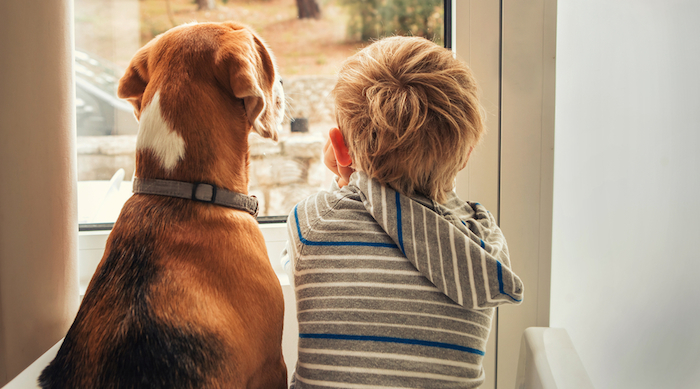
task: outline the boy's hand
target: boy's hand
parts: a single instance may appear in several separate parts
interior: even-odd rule
[[[339,177],[337,182],[339,187],[341,188],[348,184],[350,176],[354,171],[350,166],[351,162],[341,134],[337,128],[333,128],[329,133],[329,138],[325,144],[323,150],[323,156],[324,164],[334,173]],[[340,155],[340,164],[338,160]]]

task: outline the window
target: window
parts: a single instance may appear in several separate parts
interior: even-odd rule
[[[321,151],[327,132],[334,124],[331,100],[328,95],[335,82],[335,73],[343,60],[375,38],[394,34],[423,36],[443,44],[445,9],[442,0],[143,0],[75,0],[75,36],[76,102],[78,142],[78,195],[81,230],[110,229],[123,204],[131,194],[131,180],[134,169],[134,151],[138,126],[134,118],[131,105],[115,96],[118,80],[135,52],[156,35],[176,25],[194,20],[201,21],[237,20],[253,27],[273,51],[283,80],[288,106],[284,129],[277,144],[251,133],[251,169],[250,194],[256,195],[260,202],[260,221],[282,221],[294,204],[309,195],[330,185],[332,175],[321,163]]]

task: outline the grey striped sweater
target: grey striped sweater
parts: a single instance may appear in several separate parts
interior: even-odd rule
[[[290,214],[287,222],[290,241],[286,251],[292,263],[299,322],[299,355],[292,386],[296,389],[305,388],[476,388],[484,381],[483,357],[495,307],[502,304],[519,303],[523,295],[523,284],[511,270],[506,242],[492,215],[481,204],[462,201],[451,191],[445,204],[439,204],[419,195],[409,198],[381,185],[361,172],[355,172],[346,187],[316,194],[299,203]]]

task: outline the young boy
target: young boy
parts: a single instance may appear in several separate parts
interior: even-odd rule
[[[523,284],[511,270],[506,242],[492,215],[481,204],[459,200],[453,190],[456,173],[465,167],[470,153],[484,132],[476,85],[468,66],[455,59],[450,51],[422,38],[394,37],[377,41],[348,59],[343,65],[334,92],[338,128],[332,129],[324,153],[326,165],[339,176],[331,191],[318,193],[299,203],[288,217],[289,238],[288,253],[293,268],[299,327],[299,356],[292,388],[475,388],[484,382],[483,359],[495,306],[522,301]]]

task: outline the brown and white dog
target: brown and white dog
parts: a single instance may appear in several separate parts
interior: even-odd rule
[[[55,359],[42,373],[39,380],[42,388],[287,388],[287,377],[281,346],[284,306],[281,287],[268,259],[266,246],[252,210],[247,211],[206,203],[226,192],[247,193],[249,178],[249,155],[248,136],[251,130],[276,141],[284,110],[284,95],[271,53],[254,33],[243,25],[228,22],[192,24],[177,27],[155,38],[136,53],[120,82],[118,94],[132,103],[140,123],[136,154],[136,178],[148,183],[156,179],[212,185],[193,185],[192,199],[137,193],[127,201],[107,241],[105,253],[90,283],[78,313]]]

